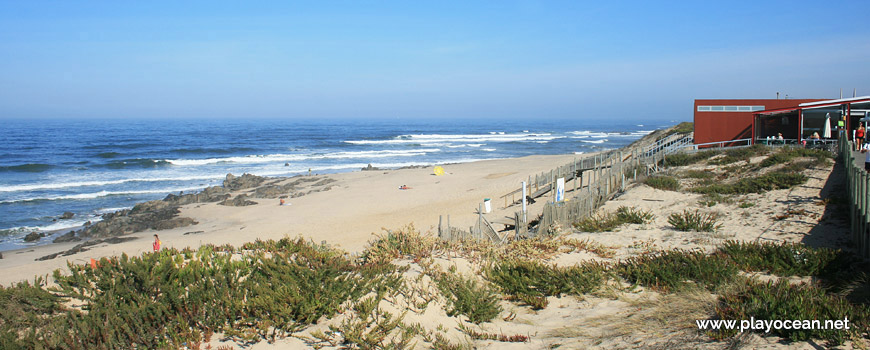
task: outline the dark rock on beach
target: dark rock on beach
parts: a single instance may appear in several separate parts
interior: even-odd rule
[[[82,239],[80,238],[75,236],[75,231],[69,231],[69,232],[63,235],[56,237],[53,241],[53,243],[60,243],[78,241]]]
[[[251,196],[257,198],[276,198],[287,193],[289,191],[293,191],[293,186],[268,185],[266,186],[258,187]]]
[[[41,261],[53,259],[59,256],[67,256],[86,251],[92,246],[103,243],[116,244],[138,239],[137,237],[109,237],[111,238],[96,239],[92,240],[79,244],[68,250],[48,255],[35,259],[37,261]]]
[[[225,189],[234,190],[246,189],[256,187],[263,183],[267,178],[258,176],[246,173],[241,176],[237,177],[231,174],[228,174],[223,182],[223,186]]]
[[[163,200],[177,206],[189,204],[198,203],[217,202],[225,200],[230,197],[229,190],[222,187],[213,186],[207,188],[200,192],[193,194],[180,195],[170,194],[166,196]]]
[[[362,171],[372,171],[381,170],[377,167],[373,167],[372,164],[369,163],[366,167],[361,168]]]
[[[245,206],[258,204],[256,202],[248,200],[247,198],[248,198],[246,194],[240,194],[231,200],[228,199],[218,204],[221,204],[219,205],[232,206]]]
[[[60,217],[60,219],[64,219],[64,220],[73,218],[75,215],[74,213],[70,212],[64,212]]]

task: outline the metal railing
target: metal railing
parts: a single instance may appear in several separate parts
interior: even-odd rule
[[[857,252],[861,256],[866,258],[870,257],[870,224],[870,175],[862,168],[856,165],[856,160],[851,150],[853,146],[851,141],[846,140],[846,137],[840,137],[839,148],[840,155],[845,168],[847,191],[849,206],[850,225],[851,237]]]

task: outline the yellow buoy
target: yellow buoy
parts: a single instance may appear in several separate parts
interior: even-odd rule
[[[443,167],[439,166],[435,166],[437,167],[434,167],[434,174],[437,176],[445,175],[443,174],[445,173]]]

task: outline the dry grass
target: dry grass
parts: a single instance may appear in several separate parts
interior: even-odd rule
[[[659,346],[663,342],[677,344],[691,348],[710,339],[698,332],[694,321],[698,319],[706,319],[713,315],[716,300],[714,296],[704,291],[693,290],[660,296],[653,295],[634,300],[624,299],[629,304],[625,312],[605,315],[579,320],[574,323],[548,332],[545,336],[560,338],[585,338],[594,344],[622,343],[627,340],[638,347],[655,348],[654,344],[642,344],[643,341],[654,339]]]

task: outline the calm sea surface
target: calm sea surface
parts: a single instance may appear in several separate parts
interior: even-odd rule
[[[585,153],[625,146],[653,130],[675,124],[671,121],[597,121],[580,120],[542,121],[538,120],[508,121],[427,121],[387,120],[375,121],[213,120],[76,120],[2,120],[3,141],[0,145],[0,251],[27,247],[21,237],[34,230],[56,230],[80,226],[83,222],[99,220],[101,214],[131,207],[138,202],[162,198],[169,193],[188,192],[219,184],[227,173],[249,173],[265,176],[291,176],[308,172],[327,173],[355,171],[369,164],[383,168],[460,162],[541,154]],[[76,214],[72,219],[59,219],[67,211]],[[50,243],[50,237],[36,244]]]

